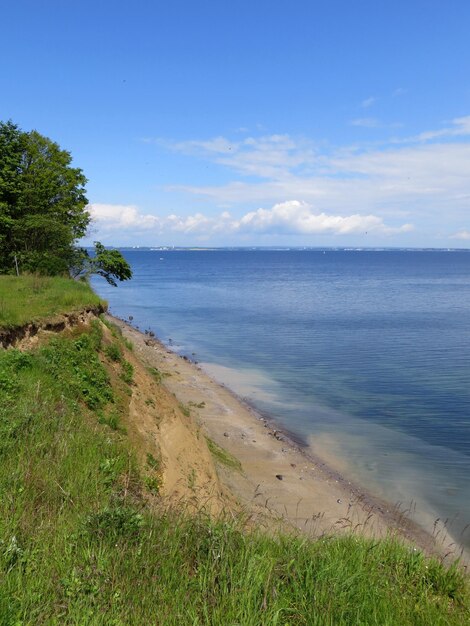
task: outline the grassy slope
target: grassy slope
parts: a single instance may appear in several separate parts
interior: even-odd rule
[[[372,542],[357,537],[324,539],[314,542],[292,537],[269,537],[259,532],[246,533],[237,521],[214,522],[201,515],[189,518],[175,511],[152,512],[145,503],[152,467],[138,468],[126,436],[119,426],[119,415],[126,411],[128,394],[132,389],[132,372],[125,365],[126,348],[117,335],[113,341],[119,349],[105,345],[98,323],[88,333],[53,339],[48,345],[26,355],[15,350],[0,352],[0,624],[206,624],[222,625],[299,624],[464,624],[470,618],[468,586],[457,569],[446,570],[438,563],[392,541]]]
[[[86,307],[98,305],[101,301],[86,283],[74,281],[66,278],[51,278],[32,275],[19,277],[9,276],[0,276],[0,327],[9,328],[51,317],[57,314],[80,310]]]

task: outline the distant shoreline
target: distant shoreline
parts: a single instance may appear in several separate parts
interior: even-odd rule
[[[110,249],[119,249],[120,251],[157,252],[176,252],[180,251],[207,252],[214,251],[218,252],[225,251],[229,252],[238,251],[256,251],[260,252],[264,251],[268,252],[285,251],[314,252],[466,252],[470,253],[470,247],[447,247],[443,248],[423,247],[383,247],[349,246],[345,247],[325,246],[226,246],[214,247],[180,246],[121,246],[104,246]],[[84,246],[88,250],[93,250],[93,246]]]

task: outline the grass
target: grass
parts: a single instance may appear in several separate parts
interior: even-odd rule
[[[179,403],[179,407],[181,411],[182,414],[186,417],[190,417],[191,413],[190,407],[182,403]]]
[[[163,375],[161,371],[154,367],[148,365],[147,370],[151,376],[155,379],[156,382],[161,383],[163,379]]]
[[[129,385],[133,384],[134,369],[131,363],[123,359],[121,363],[122,372],[121,373],[121,379]]]
[[[127,437],[112,423],[100,423],[100,416],[120,414],[127,408],[115,362],[105,356],[106,344],[98,323],[88,331],[72,337],[60,337],[28,354],[16,350],[0,351],[0,622],[1,626],[49,624],[126,625],[286,625],[462,625],[470,620],[468,583],[457,566],[449,569],[394,540],[374,542],[353,535],[341,538],[327,537],[315,541],[293,536],[269,536],[259,531],[246,532],[243,520],[211,520],[204,512],[189,517],[184,510],[149,508],[146,493],[158,498],[160,460],[148,454],[144,468],[139,468]],[[227,454],[208,440],[211,451],[218,458]]]
[[[205,408],[206,404],[204,401],[200,402],[201,403],[196,403],[192,401],[191,401],[187,404],[191,407],[202,409]]]
[[[241,471],[242,467],[239,460],[217,444],[213,440],[208,437],[206,437],[207,444],[210,451],[214,458],[219,462],[227,467]]]
[[[113,361],[117,362],[121,362],[122,360],[122,352],[118,344],[117,343],[113,343],[107,346],[106,345],[105,352],[106,356]]]
[[[30,275],[18,276],[0,276],[0,327],[7,328],[12,328],[60,314],[81,310],[86,307],[96,306],[103,302],[91,289],[88,284],[72,280],[67,278]]]

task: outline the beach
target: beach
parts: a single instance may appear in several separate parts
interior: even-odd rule
[[[267,417],[260,414],[224,385],[215,380],[197,364],[177,354],[155,338],[136,329],[123,320],[110,316],[110,320],[119,326],[125,337],[133,343],[135,355],[147,365],[158,369],[162,376],[162,383],[190,413],[205,436],[240,462],[241,468],[228,467],[222,463],[217,463],[218,478],[238,509],[269,528],[277,526],[316,537],[329,534],[353,531],[371,537],[383,537],[389,534],[399,535],[427,552],[442,554],[445,547],[428,533],[406,517],[400,509],[371,495],[361,486],[354,484],[334,469],[334,465],[315,457]]]

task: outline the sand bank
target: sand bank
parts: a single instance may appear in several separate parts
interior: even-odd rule
[[[241,471],[218,464],[219,479],[246,511],[257,517],[258,522],[267,524],[280,523],[314,536],[334,532],[344,532],[352,529],[370,536],[382,537],[391,532],[400,534],[427,551],[442,552],[431,536],[391,505],[372,496],[364,489],[354,484],[321,460],[314,457],[266,417],[262,416],[229,389],[212,378],[199,366],[173,352],[157,340],[142,333],[121,320],[110,317],[122,330],[125,337],[133,342],[138,357],[164,374],[163,385],[187,408],[207,436],[241,462]]]

